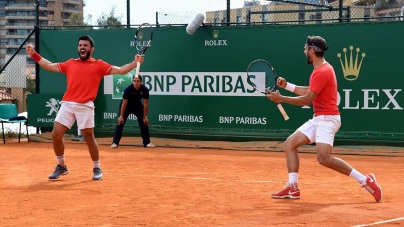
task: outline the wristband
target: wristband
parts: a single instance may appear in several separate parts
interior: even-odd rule
[[[291,83],[287,82],[287,84],[285,88],[287,90],[291,92],[295,92],[294,91],[296,87],[296,85]]]
[[[35,53],[31,55],[31,56],[35,62],[37,62],[41,60],[42,58],[36,51]]]

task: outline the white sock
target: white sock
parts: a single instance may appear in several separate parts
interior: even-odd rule
[[[298,181],[298,173],[296,172],[292,172],[288,174],[289,176],[289,184],[295,186],[296,188]]]
[[[365,175],[362,174],[353,168],[349,176],[353,178],[359,182],[360,183],[366,182],[366,178],[367,179]]]
[[[80,129],[77,129],[77,135],[79,136],[83,135],[82,134]]]
[[[100,168],[100,160],[96,161],[93,161],[94,168]]]
[[[60,165],[64,167],[65,165],[65,160],[64,155],[60,156],[56,156],[58,165]]]

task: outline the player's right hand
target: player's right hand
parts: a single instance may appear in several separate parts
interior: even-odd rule
[[[144,55],[138,55],[138,53],[135,57],[135,62],[140,62],[138,63],[143,64],[144,60]]]
[[[26,47],[26,53],[31,56],[31,55],[35,53],[35,50],[33,45],[31,44],[27,44]]]
[[[281,77],[280,76],[277,80],[277,86],[281,88],[285,88],[287,84],[287,80],[286,82],[285,78]]]
[[[118,125],[120,125],[124,123],[124,119],[121,115],[118,119]]]

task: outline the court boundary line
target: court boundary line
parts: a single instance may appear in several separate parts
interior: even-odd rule
[[[400,218],[391,219],[375,222],[367,224],[355,225],[350,227],[360,227],[371,226],[381,224],[392,222],[404,220],[404,217],[400,217]]]
[[[228,179],[215,178],[203,177],[191,177],[185,176],[165,175],[158,175],[138,174],[128,174],[131,175],[141,177],[161,178],[170,179],[177,179],[196,180],[200,180],[219,181],[227,181]],[[269,180],[258,180],[240,179],[238,180],[230,179],[230,181],[234,181],[252,183],[275,183],[280,184],[281,182]]]
[[[207,181],[219,182],[228,181],[234,182],[253,183],[269,183],[285,185],[287,183],[287,179],[284,181],[265,180],[244,179],[232,179],[222,178],[200,177],[183,176],[169,175],[164,175],[142,174],[125,174],[113,172],[111,173],[111,172],[107,174],[112,174],[113,175],[115,174],[123,176],[130,176],[137,177],[152,178],[173,179],[182,179],[186,180]],[[328,183],[308,182],[300,182],[299,185],[316,185],[329,186],[329,184]],[[350,188],[352,186],[346,186],[346,187]],[[343,186],[340,188],[345,188],[345,186]]]

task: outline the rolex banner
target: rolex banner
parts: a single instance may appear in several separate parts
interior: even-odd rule
[[[325,55],[326,60],[335,68],[338,84],[338,104],[341,112],[342,126],[336,137],[338,141],[363,141],[398,142],[403,140],[404,110],[404,72],[400,67],[404,59],[404,45],[401,45],[404,34],[404,22],[383,22],[378,23],[355,23],[287,26],[221,27],[202,27],[191,36],[186,33],[184,28],[156,28],[153,42],[145,57],[145,61],[140,70],[144,85],[150,89],[149,110],[148,116],[152,134],[177,136],[192,135],[200,139],[208,136],[229,139],[285,139],[298,127],[313,116],[312,106],[296,106],[282,104],[290,119],[285,121],[276,106],[263,95],[254,91],[247,81],[245,72],[249,63],[256,59],[265,59],[271,63],[278,75],[295,84],[307,86],[314,66],[306,64],[306,58],[303,53],[304,45],[308,35],[319,35],[325,38],[329,47]],[[30,95],[28,99],[30,124],[36,126],[49,126],[56,113],[57,104],[66,88],[65,75],[40,70],[40,94]],[[118,109],[122,93],[126,87],[131,85],[135,69],[124,75],[106,75],[100,85],[98,96],[96,102],[96,131],[112,132],[119,116]],[[136,52],[132,39],[134,30],[117,29],[115,30],[97,30],[85,31],[95,39],[94,57],[102,59],[114,65],[121,66],[133,60]],[[40,49],[41,55],[53,62],[58,62],[77,57],[77,38],[82,35],[82,31],[56,30],[41,30]],[[137,131],[137,119],[132,115],[125,130]],[[283,95],[295,96],[286,90],[280,89]],[[110,40],[114,40],[113,47]]]

